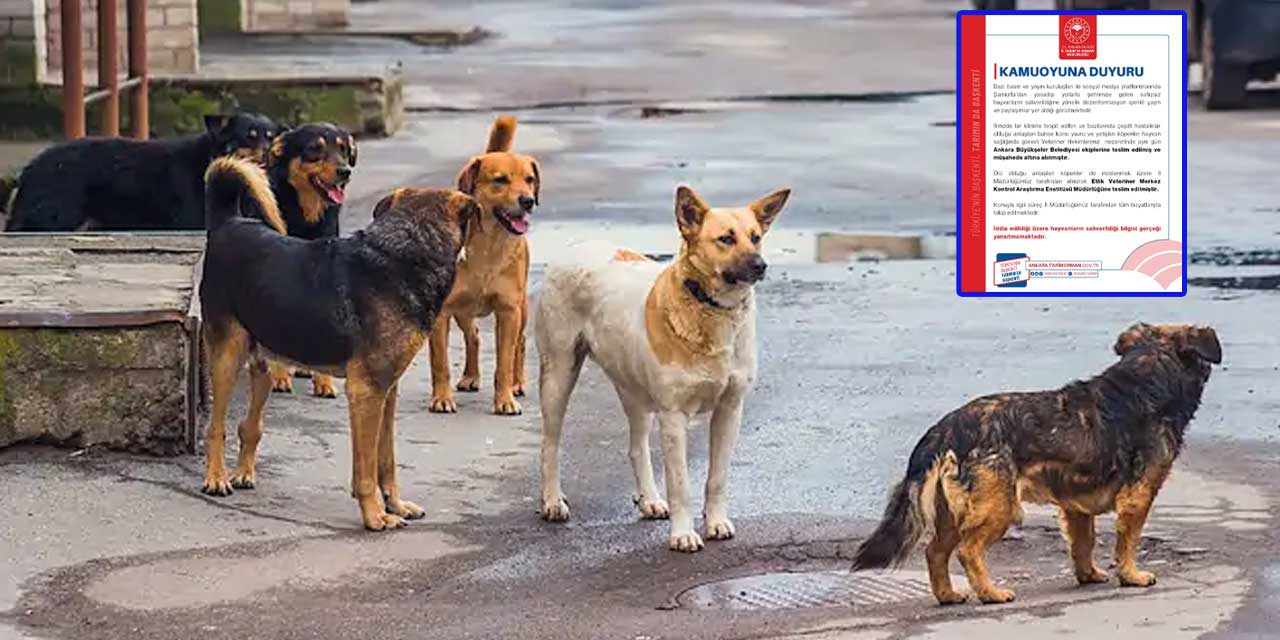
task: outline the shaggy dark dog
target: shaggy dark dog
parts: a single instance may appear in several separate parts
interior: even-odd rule
[[[932,590],[940,604],[962,603],[966,597],[952,589],[947,565],[955,550],[977,597],[988,604],[1012,601],[1014,593],[994,586],[986,570],[984,552],[1021,516],[1020,501],[1058,505],[1076,576],[1081,584],[1106,581],[1107,575],[1093,564],[1094,516],[1111,511],[1117,512],[1116,573],[1123,586],[1151,586],[1156,577],[1137,568],[1135,554],[1150,508],[1183,444],[1184,431],[1195,414],[1213,364],[1221,363],[1221,348],[1214,329],[1181,325],[1147,325],[1139,322],[1120,335],[1114,349],[1121,359],[1098,376],[1051,391],[997,394],[976,399],[944,417],[923,436],[912,453],[905,479],[894,489],[880,525],[856,552],[854,569],[883,568],[903,562],[923,536],[933,533],[926,552]]]
[[[263,408],[271,388],[267,359],[280,360],[345,379],[351,422],[354,470],[352,483],[365,526],[372,530],[397,527],[425,512],[399,496],[394,451],[394,416],[399,378],[422,347],[453,284],[458,253],[464,241],[469,221],[480,214],[472,197],[455,190],[428,190],[411,202],[377,212],[371,225],[349,237],[306,240],[284,235],[285,228],[263,171],[247,161],[223,157],[212,164],[207,177],[208,241],[199,292],[205,340],[210,358],[213,397],[203,492],[213,495],[229,495],[233,488],[252,488],[255,483],[256,448],[261,437]],[[248,416],[239,426],[239,461],[233,473],[228,473],[224,461],[225,420],[238,373],[249,361],[251,376]]]
[[[124,138],[86,138],[57,145],[39,154],[22,171],[6,231],[37,231],[202,229],[204,225],[204,174],[213,158],[230,154],[261,160],[281,127],[263,115],[248,112],[231,115],[211,115],[205,117],[206,133],[171,139],[142,141]]]

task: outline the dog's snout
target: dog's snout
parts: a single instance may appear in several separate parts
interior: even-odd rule
[[[338,178],[345,181],[349,179],[352,173],[351,167],[347,166],[339,166],[336,171],[336,174]]]
[[[523,195],[518,198],[518,203],[521,209],[527,212],[532,211],[536,203],[535,198],[527,195]]]
[[[757,280],[763,278],[767,269],[767,263],[760,255],[756,254],[750,258],[747,265],[750,275]]]

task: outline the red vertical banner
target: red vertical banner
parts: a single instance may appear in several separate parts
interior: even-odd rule
[[[985,157],[986,147],[985,124],[986,86],[985,39],[985,15],[963,15],[960,19],[959,47],[960,51],[957,94],[958,98],[958,167],[959,191],[957,240],[960,252],[960,293],[979,293],[986,291],[986,284],[990,279],[985,246]]]

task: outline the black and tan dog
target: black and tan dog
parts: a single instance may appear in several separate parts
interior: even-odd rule
[[[541,176],[539,163],[531,157],[511,152],[517,122],[513,116],[499,117],[492,125],[485,153],[472,158],[457,177],[457,189],[474,196],[483,211],[459,264],[457,280],[429,342],[432,384],[431,412],[453,413],[458,409],[452,395],[448,354],[449,320],[453,318],[463,333],[466,353],[463,374],[456,386],[459,391],[479,390],[479,332],[475,320],[490,314],[496,315],[496,354],[494,412],[501,415],[518,415],[523,411],[516,398],[525,394],[525,327],[528,315],[527,292],[529,253],[526,237],[531,215],[540,198]]]
[[[305,239],[337,238],[340,233],[340,215],[346,188],[357,160],[357,146],[351,134],[329,123],[311,123],[286,131],[272,142],[268,162],[270,183],[289,235]],[[292,375],[309,375],[306,371],[292,371],[282,364],[276,363],[271,366],[272,387],[275,392],[292,392]],[[314,396],[334,398],[338,395],[333,377],[316,373],[312,378],[312,391]]]
[[[42,231],[204,229],[204,176],[210,162],[218,156],[236,155],[262,161],[273,137],[282,127],[263,115],[245,112],[229,115],[205,116],[205,134],[169,139],[144,141],[121,138],[87,138],[57,145],[39,154],[22,170],[6,231]]]
[[[457,256],[479,207],[471,197],[453,190],[423,190],[391,207],[382,208],[368,227],[346,238],[304,240],[288,236],[262,171],[247,161],[229,158],[215,160],[208,173],[209,236],[199,291],[206,344],[210,358],[213,405],[207,437],[207,462],[203,491],[210,495],[228,496],[234,488],[254,487],[256,452],[263,428],[263,409],[271,388],[267,360],[281,360],[346,379],[353,452],[352,486],[366,529],[394,528],[425,514],[421,508],[400,498],[394,449],[394,426],[399,379],[424,344],[454,280]],[[225,420],[237,376],[247,361],[250,365],[251,391],[247,418],[239,424],[239,455],[236,469],[228,474],[224,459]]]
[[[1116,571],[1121,585],[1146,587],[1156,583],[1155,575],[1137,568],[1136,549],[1153,502],[1182,447],[1185,430],[1197,410],[1213,364],[1221,363],[1221,346],[1213,329],[1186,325],[1151,325],[1139,323],[1122,332],[1113,348],[1121,359],[1092,380],[1074,382],[1054,391],[997,394],[976,399],[949,414],[927,432],[912,451],[905,479],[894,489],[880,525],[856,552],[854,569],[883,568],[904,562],[922,536],[933,535],[926,552],[932,591],[940,604],[962,603],[966,597],[951,588],[948,565],[955,551],[979,600],[987,604],[1013,601],[1013,592],[996,587],[986,571],[985,552],[1021,514],[1020,501],[1057,505],[1078,583],[1105,582],[1107,575],[1093,563],[1094,516],[1114,510],[1117,514]]]

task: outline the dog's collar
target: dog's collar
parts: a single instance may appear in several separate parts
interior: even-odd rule
[[[725,306],[708,294],[699,282],[693,279],[684,279],[684,286],[690,295],[696,300],[713,308],[721,310],[730,310],[732,307]]]

